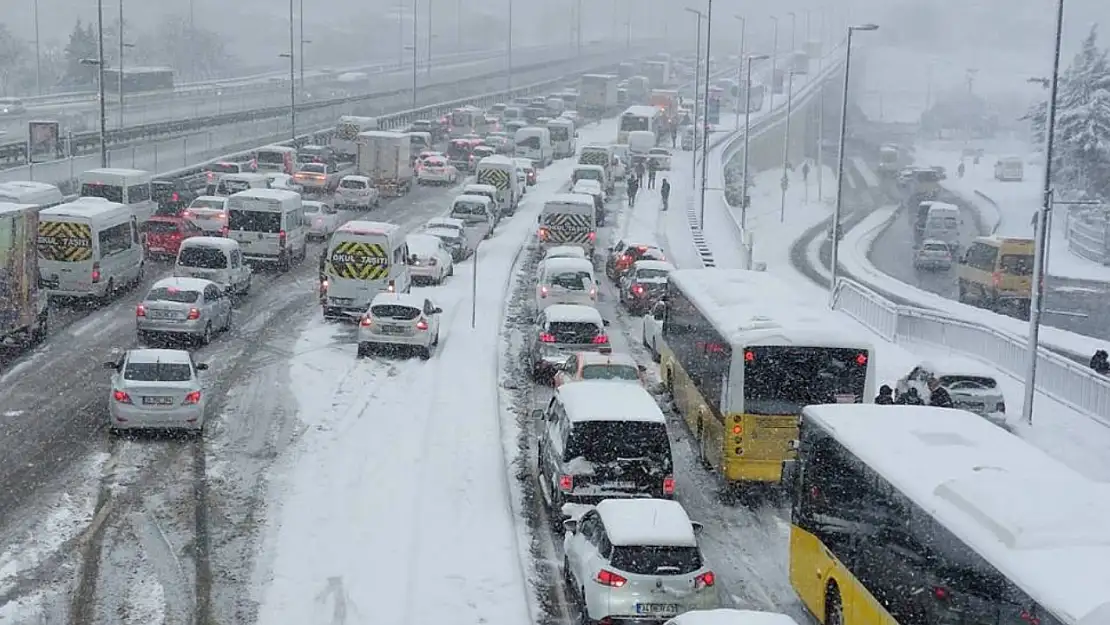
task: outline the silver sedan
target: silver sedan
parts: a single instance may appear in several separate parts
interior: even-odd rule
[[[143,343],[155,338],[186,339],[196,341],[203,345],[208,344],[215,332],[230,330],[232,322],[232,308],[230,296],[215,282],[197,278],[176,277],[161,279],[153,285],[136,309],[136,326],[138,338]]]
[[[147,429],[183,429],[199,434],[204,430],[206,395],[199,381],[198,372],[208,369],[206,364],[194,362],[190,353],[184,350],[164,349],[131,349],[117,360],[104,363],[105,368],[113,370],[108,400],[109,406],[109,428],[114,433],[124,430]]]

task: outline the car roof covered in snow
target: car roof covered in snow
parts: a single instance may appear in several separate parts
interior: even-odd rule
[[[722,608],[710,610],[696,610],[684,613],[668,621],[665,625],[798,625],[797,621],[785,614],[769,612]]]
[[[698,547],[692,523],[682,505],[675,501],[658,499],[606,499],[597,504],[596,508],[604,525],[608,539],[614,547],[634,546]],[[628,388],[638,388],[629,384]]]
[[[573,322],[594,323],[598,325],[602,325],[602,318],[600,313],[595,307],[575,304],[555,304],[547,307],[543,312],[548,322]]]
[[[468,184],[463,187],[463,194],[472,194],[497,193],[497,189],[495,186],[486,184],[479,184],[476,183],[472,184]]]
[[[127,354],[127,361],[134,363],[162,363],[185,364],[192,364],[192,360],[189,352],[185,350],[169,349],[140,348],[129,350]]]
[[[935,246],[942,246],[946,248],[948,247],[948,244],[944,241],[936,239],[924,239],[922,242],[922,247],[930,245]]]
[[[410,251],[419,250],[424,252],[438,250],[442,242],[438,237],[425,233],[414,233],[406,236],[406,243],[409,247]]]
[[[871,337],[846,316],[815,305],[807,292],[800,292],[776,276],[763,272],[735,269],[708,268],[672,271],[668,279],[714,327],[724,340],[738,346],[822,346],[855,348],[873,351]]]
[[[606,353],[585,351],[578,353],[578,358],[583,365],[622,365],[637,368],[637,364],[631,355],[626,353],[616,353],[610,352]]]
[[[600,165],[590,164],[574,164],[574,170],[577,171],[581,170],[594,171],[599,171],[604,172],[604,167]]]
[[[377,235],[391,237],[399,233],[400,229],[399,225],[382,222],[357,220],[351,220],[341,225],[337,230],[337,234],[353,235],[357,236],[372,235]]]
[[[426,227],[443,227],[455,229],[465,229],[465,221],[457,218],[447,217],[430,218],[426,223]]]
[[[203,292],[206,287],[215,283],[206,279],[186,277],[168,277],[156,281],[151,287],[151,289],[161,288],[170,289],[176,289],[182,291],[190,291]]]
[[[556,393],[566,411],[568,418],[572,423],[626,421],[665,424],[665,418],[654,399],[644,388],[637,384],[614,384],[610,381],[602,380],[587,380],[561,386]]]
[[[646,270],[655,270],[671,272],[676,270],[675,266],[665,261],[653,260],[638,260],[633,265],[633,270],[645,269]]]
[[[342,180],[345,181],[349,180],[352,181],[362,182],[366,184],[371,184],[371,180],[368,176],[353,174],[343,176]]]
[[[195,247],[207,247],[219,249],[229,252],[240,248],[239,243],[235,240],[222,237],[198,236],[187,238],[181,241],[180,248]]]
[[[978,361],[969,358],[957,356],[946,356],[941,360],[921,361],[918,366],[923,367],[939,377],[944,376],[963,376],[986,377],[997,380],[997,375],[993,369]]]
[[[1031,598],[1064,622],[1073,623],[1109,603],[1110,571],[1104,564],[1110,557],[1110,533],[1105,522],[1110,515],[1110,485],[1095,482],[1057,461],[1027,441],[965,411],[921,406],[831,405],[805,407],[802,421],[823,430],[971,548]]]
[[[426,227],[421,231],[422,233],[430,236],[434,236],[438,238],[443,237],[457,239],[462,238],[463,235],[455,229],[441,226],[429,226],[431,227]]]
[[[592,209],[594,205],[592,197],[583,194],[567,193],[557,193],[550,196],[543,206],[565,204],[587,206]]]
[[[592,262],[584,258],[572,257],[558,257],[546,259],[542,261],[541,268],[543,272],[552,274],[576,272],[586,272],[593,273],[593,266]]]
[[[408,293],[392,293],[384,292],[376,295],[371,302],[370,307],[381,305],[396,305],[405,306],[422,310],[425,302],[425,297],[420,295]]]
[[[454,197],[453,203],[466,202],[471,202],[488,206],[493,202],[490,198],[484,195],[477,195],[464,193]]]
[[[586,259],[586,253],[582,247],[576,246],[559,245],[547,249],[544,255],[545,260],[557,258],[577,258]]]

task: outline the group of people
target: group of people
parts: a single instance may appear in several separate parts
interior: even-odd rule
[[[948,391],[942,386],[937,378],[933,377],[928,380],[929,397],[928,402],[921,398],[916,388],[910,386],[906,391],[895,396],[892,388],[888,385],[882,385],[875,400],[876,405],[927,405],[935,407],[953,408],[954,404]]]
[[[1090,362],[1090,367],[1095,372],[1104,375],[1110,375],[1110,356],[1106,350],[1099,349],[1094,354]]]
[[[639,162],[628,175],[626,186],[629,206],[634,206],[637,194],[643,186],[646,175],[646,189],[655,189],[658,167],[653,159],[644,159]],[[669,202],[670,184],[664,177],[659,188],[662,202],[662,210],[667,211]]]

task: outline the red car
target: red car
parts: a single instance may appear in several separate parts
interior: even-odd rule
[[[145,224],[144,237],[144,248],[148,258],[159,257],[176,258],[182,241],[195,236],[201,236],[205,233],[190,220],[181,217],[156,215],[150,218]]]

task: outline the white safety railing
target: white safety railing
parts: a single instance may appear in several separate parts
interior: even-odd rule
[[[1110,220],[1104,207],[1097,208],[1077,208],[1066,213],[1066,226],[1068,249],[1073,253],[1088,260],[1105,265],[1110,265]]]
[[[837,281],[832,307],[849,315],[884,339],[897,343],[916,343],[939,347],[989,363],[1006,373],[1018,378],[1025,377],[1028,353],[1024,338],[935,311],[895,304],[876,292],[853,280],[841,278]],[[1110,378],[1099,374],[1067,358],[1042,348],[1037,353],[1037,390],[1042,393],[1098,421],[1110,425]]]

